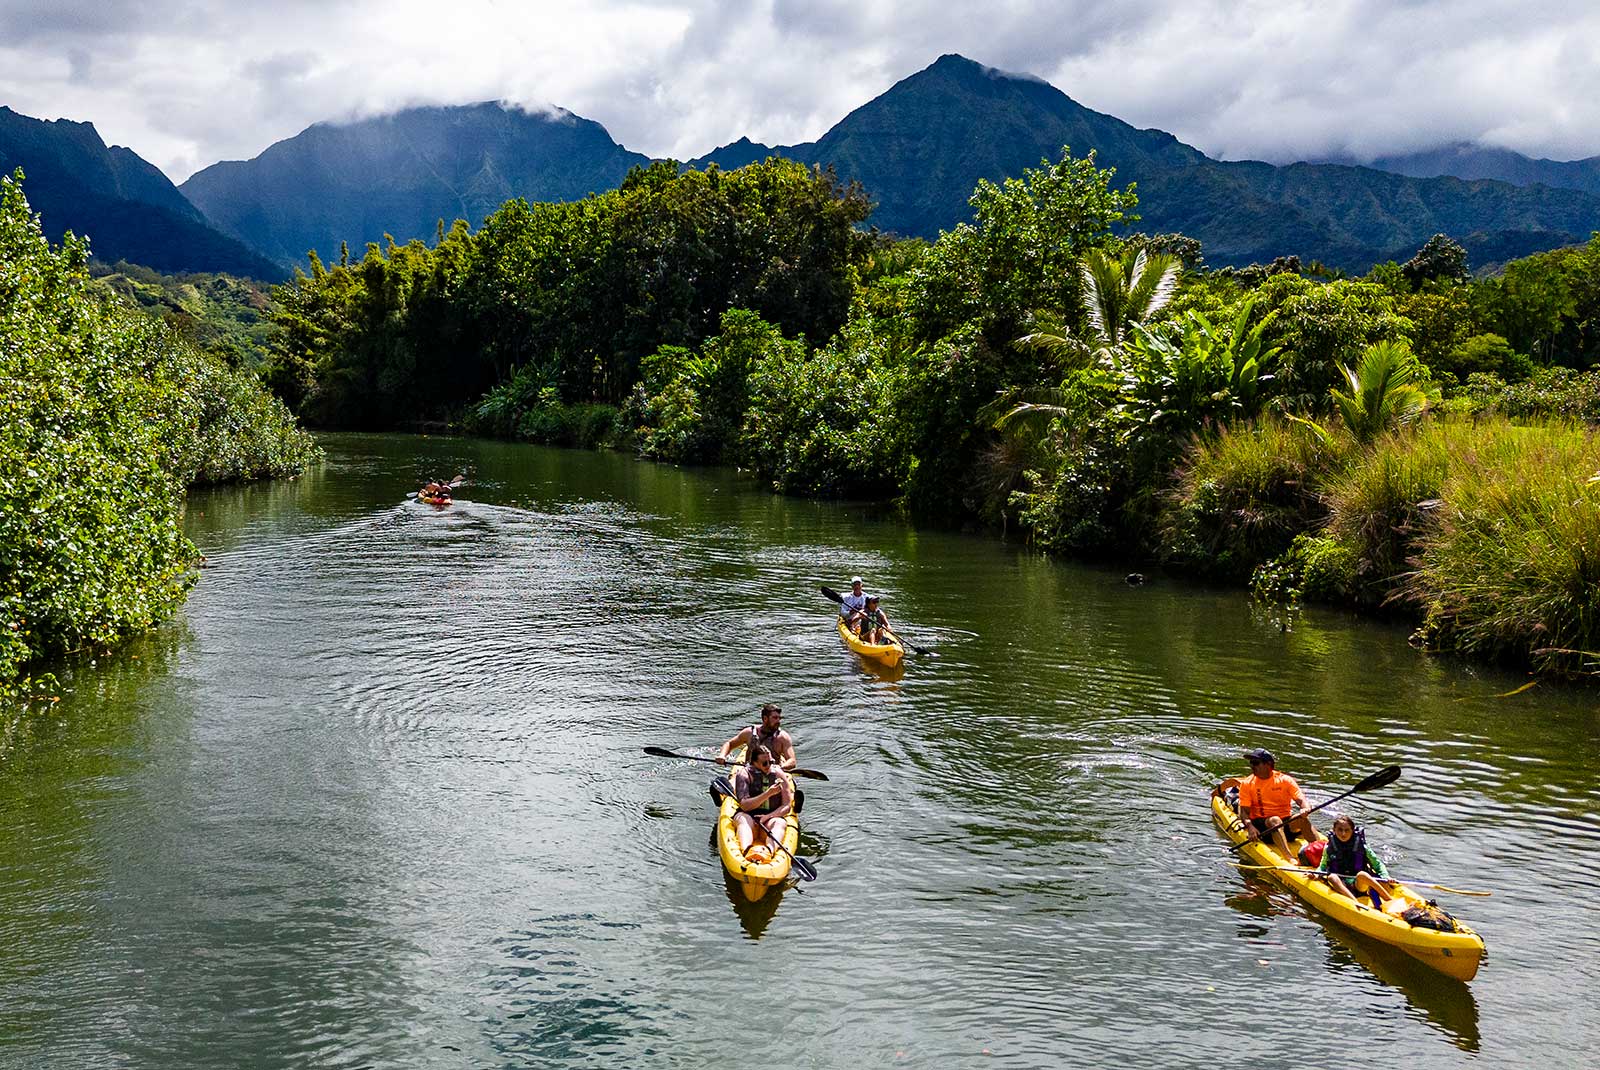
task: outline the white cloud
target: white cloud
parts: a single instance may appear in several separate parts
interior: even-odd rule
[[[1499,0],[1062,0],[1006,0],[967,9],[926,0],[455,0],[447,5],[410,0],[299,0],[263,5],[158,0],[113,6],[96,0],[0,0],[0,101],[25,114],[93,121],[107,141],[128,145],[178,179],[218,159],[247,157],[319,120],[360,117],[414,104],[502,99],[537,108],[555,104],[601,122],[627,147],[655,155],[694,156],[743,135],[773,144],[815,139],[842,115],[948,51],[1003,69],[1040,74],[1081,102],[1141,126],[1158,126],[1217,156],[1283,160],[1346,153],[1363,157],[1468,138],[1560,159],[1600,153],[1600,10],[1575,12],[1565,0],[1531,0],[1512,9]]]

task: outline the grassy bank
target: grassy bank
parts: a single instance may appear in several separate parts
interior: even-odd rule
[[[181,603],[191,581],[197,552],[179,528],[184,489],[190,485],[281,476],[300,471],[316,449],[281,402],[270,396],[253,376],[201,352],[159,321],[116,300],[89,280],[87,243],[70,237],[61,247],[51,247],[29,209],[17,178],[0,181],[0,468],[6,491],[0,498],[0,699],[23,696],[43,685],[28,674],[43,661],[75,651],[107,648],[169,616]]]
[[[1474,420],[1443,418],[1389,431],[1366,443],[1273,418],[1195,441],[1171,493],[1164,517],[1168,560],[1238,579],[1249,574],[1257,596],[1280,601],[1309,600],[1411,616],[1420,623],[1414,640],[1430,649],[1454,651],[1560,675],[1591,676],[1600,668],[1600,439],[1590,428],[1561,422],[1515,422],[1501,415]]]

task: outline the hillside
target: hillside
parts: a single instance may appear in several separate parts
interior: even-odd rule
[[[978,178],[997,180],[1057,155],[1064,144],[1079,154],[1095,149],[1100,164],[1117,168],[1118,182],[1137,182],[1144,231],[1179,231],[1201,239],[1212,264],[1240,264],[1293,254],[1352,270],[1363,270],[1375,261],[1408,255],[1437,231],[1455,236],[1481,261],[1581,241],[1600,224],[1600,197],[1570,190],[1521,189],[1502,182],[1412,178],[1370,168],[1325,164],[1274,166],[1260,162],[1218,162],[1160,130],[1142,130],[1081,105],[1039,78],[996,71],[959,56],[947,55],[848,115],[814,143],[770,148],[742,140],[693,161],[735,167],[765,151],[829,167],[863,183],[879,204],[871,222],[886,230],[929,238],[967,217],[967,199]]]
[[[1522,186],[1538,184],[1600,195],[1600,156],[1570,161],[1560,161],[1529,157],[1511,150],[1480,146],[1468,143],[1456,143],[1433,149],[1406,154],[1379,157],[1370,163],[1373,168],[1414,177],[1447,176],[1470,180],[1491,179]]]
[[[508,199],[569,200],[617,186],[630,168],[650,161],[617,145],[601,125],[563,111],[543,115],[488,102],[468,106],[418,108],[349,124],[318,124],[246,161],[222,162],[200,171],[183,184],[182,191],[215,224],[283,264],[304,263],[307,251],[315,248],[324,259],[337,259],[342,241],[358,256],[367,242],[381,242],[387,233],[400,243],[416,238],[432,240],[441,219],[447,227],[459,217],[476,226]]]
[[[208,225],[201,214],[158,169],[127,148],[106,146],[92,124],[65,120],[45,121],[25,116],[0,105],[0,174],[23,169],[27,196],[34,210],[40,214],[45,234],[56,242],[67,229],[90,238],[93,256],[105,262],[128,261],[171,273],[206,271],[272,280],[285,276],[283,269]]]

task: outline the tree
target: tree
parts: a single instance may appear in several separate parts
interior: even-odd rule
[[[1447,236],[1441,233],[1431,237],[1408,262],[1401,267],[1401,272],[1414,289],[1419,288],[1425,283],[1434,281],[1459,282],[1468,278],[1467,255],[1464,247]]]
[[[974,222],[943,233],[913,272],[912,310],[927,340],[935,340],[968,323],[977,322],[994,345],[1006,344],[1018,337],[1031,313],[1044,308],[1063,314],[1069,331],[1079,328],[1081,307],[1078,263],[1084,252],[1107,241],[1116,225],[1132,220],[1137,198],[1132,185],[1121,191],[1110,188],[1114,170],[1097,168],[1094,153],[1077,160],[1065,148],[1061,159],[998,184],[980,181],[969,203],[974,207]]]

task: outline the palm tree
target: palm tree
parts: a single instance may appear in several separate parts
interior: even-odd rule
[[[1350,388],[1348,393],[1335,389],[1330,392],[1352,434],[1360,441],[1365,442],[1392,426],[1410,424],[1426,413],[1430,399],[1428,391],[1420,381],[1420,365],[1407,346],[1402,342],[1384,341],[1367,346],[1354,369],[1342,364],[1338,365]]]
[[[1100,249],[1089,249],[1078,266],[1083,287],[1082,311],[1088,327],[1088,339],[1075,338],[1057,319],[1045,320],[1035,331],[1017,340],[1018,345],[1045,353],[1063,368],[1082,367],[1096,359],[1115,365],[1116,355],[1134,326],[1149,319],[1172,301],[1183,266],[1177,256],[1149,253],[1143,248],[1117,256]],[[1045,422],[1067,413],[1059,399],[1060,391],[1047,388],[1021,392],[1027,396],[1012,399],[1014,403],[994,424],[1001,430],[1016,422]]]

